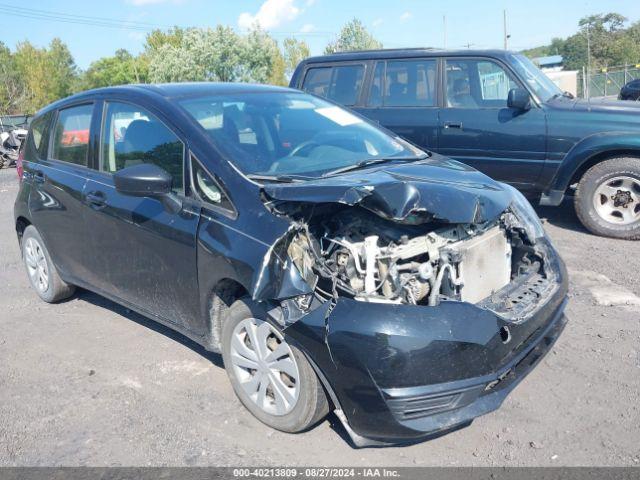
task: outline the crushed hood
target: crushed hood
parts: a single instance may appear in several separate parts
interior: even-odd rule
[[[512,199],[511,194],[504,186],[472,168],[448,158],[434,154],[429,159],[408,163],[393,163],[362,169],[331,177],[297,183],[264,185],[263,190],[268,200],[275,202],[276,208],[285,210],[292,203],[337,203],[354,206],[358,205],[373,212],[383,218],[402,223],[420,224],[435,220],[450,223],[482,223],[496,218],[508,207]]]

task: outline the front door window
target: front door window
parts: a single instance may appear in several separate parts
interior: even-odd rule
[[[446,98],[448,107],[457,108],[506,108],[509,90],[518,86],[511,73],[495,62],[487,60],[471,59],[448,59],[446,63]]]
[[[184,146],[180,140],[171,130],[152,114],[140,107],[129,104],[114,102],[108,102],[106,108],[101,153],[101,169],[106,172],[113,173],[121,169],[141,163],[152,163],[162,168],[172,176],[174,193],[184,193],[184,181],[183,168]]]

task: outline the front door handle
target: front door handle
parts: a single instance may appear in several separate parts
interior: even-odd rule
[[[444,124],[444,128],[447,129],[454,129],[452,128],[458,129],[462,129],[462,122],[445,122]]]
[[[35,171],[32,176],[34,182],[39,183],[44,183],[46,179],[46,178],[43,172],[39,171]]]
[[[86,202],[93,208],[99,209],[106,207],[106,198],[103,192],[95,191],[94,192],[90,192],[85,195]]]

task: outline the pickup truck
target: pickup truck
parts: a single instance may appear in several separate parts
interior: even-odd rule
[[[577,99],[560,89],[523,54],[500,50],[465,50],[453,51],[422,48],[349,52],[309,58],[298,64],[289,85],[323,97],[349,107],[424,149],[431,150],[458,160],[519,189],[527,196],[543,205],[559,206],[567,195],[572,196],[578,217],[587,229],[599,235],[628,239],[640,239],[640,102],[609,100],[600,101]]]

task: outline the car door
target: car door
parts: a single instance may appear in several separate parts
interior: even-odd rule
[[[404,138],[425,149],[434,150],[438,148],[438,104],[437,97],[438,61],[434,58],[419,58],[415,59],[383,60],[376,62],[364,105],[354,109]]]
[[[503,64],[494,59],[453,57],[445,59],[443,87],[445,103],[439,114],[439,153],[452,157],[472,166],[498,180],[505,181],[525,189],[534,185],[541,174],[546,154],[546,119],[544,110],[533,103],[529,111],[507,108],[507,98],[510,88],[523,87],[512,72]]]
[[[199,317],[196,253],[196,235],[199,219],[199,208],[184,195],[184,165],[187,148],[184,137],[164,119],[140,106],[117,100],[106,100],[103,106],[103,117],[97,155],[97,168],[88,180],[85,190],[85,220],[91,231],[92,265],[95,272],[93,283],[97,289],[159,318],[189,330],[195,330]],[[140,163],[154,163],[170,173],[173,179],[173,193],[182,201],[182,208],[177,212],[169,210],[159,198],[129,196],[119,193],[114,186],[113,174],[122,169]]]
[[[56,266],[64,278],[71,281],[78,279],[86,279],[90,272],[87,267],[87,258],[89,254],[88,231],[83,222],[83,198],[84,188],[87,181],[88,163],[92,150],[89,140],[90,128],[95,109],[93,101],[65,107],[51,113],[53,123],[50,128],[43,130],[42,134],[49,136],[43,144],[45,150],[39,149],[44,155],[35,162],[30,162],[26,168],[27,177],[32,186],[29,197],[29,209],[32,222],[41,234]]]

